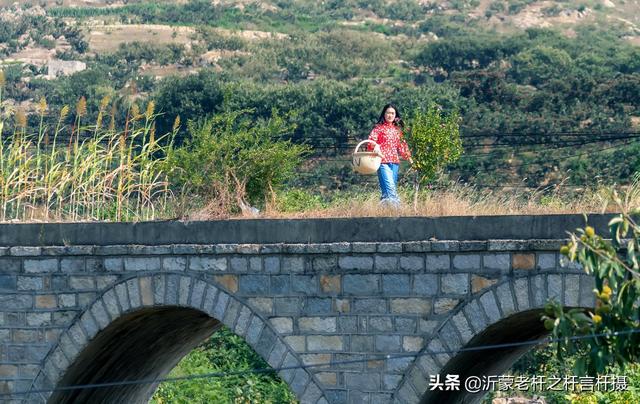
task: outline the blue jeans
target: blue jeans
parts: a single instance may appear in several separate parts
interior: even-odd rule
[[[382,163],[377,171],[381,193],[381,203],[389,203],[397,206],[400,202],[397,192],[397,182],[398,178],[399,164],[393,163]]]

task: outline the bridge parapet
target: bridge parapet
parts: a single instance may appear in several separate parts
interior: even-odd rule
[[[472,343],[497,324],[520,313],[536,311],[551,296],[574,308],[592,304],[592,280],[577,267],[564,267],[557,252],[565,238],[550,239],[423,240],[380,242],[172,244],[57,245],[0,247],[0,394],[49,389],[61,385],[119,380],[166,373],[178,359],[222,323],[241,336],[273,367],[302,366],[279,372],[302,402],[416,402],[425,397],[429,375],[439,373],[456,355],[450,354],[429,355],[429,351],[453,351]],[[127,330],[127,324],[136,324],[136,313],[145,313],[146,319],[171,308],[192,309],[207,316],[186,316],[182,325],[179,316],[171,317],[185,337],[194,328],[197,339],[184,344],[178,355],[154,358],[158,365],[144,368],[145,359],[132,352],[158,339],[158,349],[175,352],[176,339],[161,339],[162,326]],[[133,375],[107,363],[87,363],[98,347],[112,355],[127,355],[140,361]],[[104,398],[144,401],[150,393],[148,388],[134,392],[100,388]],[[28,402],[70,402],[73,396],[44,392],[27,395]],[[126,330],[126,339],[139,341],[118,354],[118,338]],[[17,403],[26,396],[13,396]]]

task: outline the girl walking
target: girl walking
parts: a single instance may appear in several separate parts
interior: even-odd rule
[[[382,204],[389,204],[394,207],[399,207],[400,201],[397,192],[397,186],[400,158],[412,162],[410,150],[403,138],[403,132],[404,124],[396,107],[391,104],[385,105],[375,126],[369,135],[369,139],[377,143],[373,150],[377,152],[382,157],[382,161],[377,173],[380,187]],[[370,151],[372,147],[370,143],[369,147]]]

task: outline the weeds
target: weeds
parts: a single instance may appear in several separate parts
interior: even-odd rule
[[[0,85],[0,221],[30,221],[39,220],[54,221],[103,220],[124,221],[151,220],[163,215],[173,197],[165,173],[159,168],[170,144],[163,146],[155,134],[154,121],[156,116],[152,102],[142,115],[135,103],[129,109],[124,131],[117,131],[115,125],[114,107],[110,116],[112,124],[106,129],[101,126],[110,100],[106,97],[100,104],[100,110],[95,125],[86,125],[82,119],[86,114],[86,100],[82,97],[76,106],[73,122],[70,127],[65,123],[70,110],[68,106],[63,107],[53,130],[44,124],[47,111],[47,100],[41,99],[37,109],[39,123],[36,134],[27,134],[27,115],[21,110],[11,111],[2,101],[2,88]],[[5,119],[14,116],[13,133],[4,133]],[[68,141],[61,141],[68,134]]]

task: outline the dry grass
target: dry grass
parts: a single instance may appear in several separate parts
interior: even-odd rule
[[[610,200],[613,187],[604,187],[594,190],[586,190],[563,196],[559,193],[545,193],[541,190],[502,190],[484,191],[468,186],[454,185],[445,189],[434,190],[423,193],[420,197],[415,210],[410,202],[404,203],[397,209],[381,205],[377,191],[340,198],[327,207],[307,210],[295,213],[281,212],[274,208],[269,208],[261,216],[267,218],[338,218],[361,217],[417,217],[516,215],[538,215],[617,212],[620,208]],[[634,192],[627,203],[632,206],[640,206],[640,196],[635,185]],[[412,197],[405,191],[402,201],[411,201]]]

